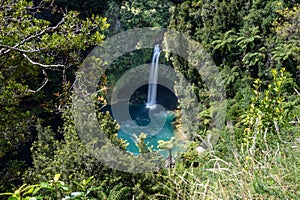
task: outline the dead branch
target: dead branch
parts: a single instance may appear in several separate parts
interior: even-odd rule
[[[40,87],[38,89],[34,90],[28,89],[27,92],[34,93],[38,92],[39,91],[47,84],[49,80],[48,81],[47,72],[46,74],[45,70],[42,70],[45,77],[44,81]]]
[[[0,51],[0,56],[2,55],[1,52],[4,50],[10,49],[16,51],[23,53],[32,53],[39,52],[43,50],[45,50],[45,48],[40,49],[26,50],[15,47],[13,47],[8,45],[4,45],[0,44],[0,46],[2,49]]]
[[[31,64],[40,66],[46,68],[52,68],[65,67],[64,65],[58,64],[52,64],[48,65],[37,62],[36,62],[32,60],[24,53],[22,53],[23,57],[27,59]]]
[[[300,96],[300,94],[298,90],[294,87],[293,86],[294,91]]]

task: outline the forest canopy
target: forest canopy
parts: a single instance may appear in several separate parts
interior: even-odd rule
[[[300,198],[300,25],[300,5],[297,1],[275,0],[140,0],[99,1],[95,0],[76,1],[52,0],[0,0],[0,176],[0,199],[186,199],[296,199]],[[222,128],[210,127],[221,106],[211,99],[219,99],[193,66],[199,53],[188,48],[184,53],[189,60],[168,51],[167,39],[157,39],[167,50],[161,52],[159,62],[172,68],[179,75],[171,90],[175,92],[171,96],[166,89],[158,86],[158,97],[165,101],[172,116],[169,120],[175,135],[185,135],[189,141],[182,153],[177,156],[175,147],[178,141],[173,137],[166,141],[158,141],[157,149],[167,152],[166,165],[152,172],[142,173],[130,173],[117,170],[98,160],[79,136],[72,110],[74,99],[74,86],[78,80],[76,74],[94,47],[106,45],[105,41],[120,33],[148,27],[163,28],[176,31],[201,45],[219,72],[211,79],[224,86],[224,101],[227,105]],[[100,129],[112,144],[125,151],[130,144],[120,136],[120,126],[109,110],[110,93],[117,84],[122,75],[139,65],[151,63],[152,49],[140,49],[123,55],[112,63],[101,78],[95,98],[95,106]],[[156,150],[147,144],[147,133],[137,133],[134,139],[139,154],[147,155]],[[146,103],[142,92],[148,93],[145,85],[132,95],[131,101],[136,104]],[[100,146],[105,146],[100,138],[91,142]],[[106,69],[106,64],[97,60],[101,69]],[[150,165],[158,161],[149,159],[144,165]],[[87,127],[90,122],[88,117],[84,123]],[[123,84],[124,88],[131,81],[127,80]],[[129,154],[123,160],[130,160]]]

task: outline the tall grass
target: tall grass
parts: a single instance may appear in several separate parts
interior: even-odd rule
[[[236,148],[223,148],[219,145],[215,150],[207,153],[206,157],[202,157],[199,161],[199,167],[186,168],[179,164],[175,168],[168,170],[168,175],[167,182],[161,183],[163,190],[169,192],[162,194],[156,194],[153,198],[166,199],[184,199],[188,200],[213,199],[300,199],[300,143],[294,142],[286,144],[279,144],[270,150],[257,156],[249,156],[249,154],[242,153]],[[227,147],[230,146],[228,142],[227,140]]]

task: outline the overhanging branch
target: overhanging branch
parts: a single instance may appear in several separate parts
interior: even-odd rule
[[[24,53],[22,53],[23,57],[27,59],[31,64],[41,66],[39,67],[48,68],[52,68],[65,67],[64,65],[58,64],[48,64],[50,65],[39,63],[40,62],[36,62],[32,60]]]
[[[65,17],[63,17],[62,20],[53,27],[49,27],[41,31],[40,32],[30,36],[24,39],[19,43],[13,46],[3,45],[0,44],[0,48],[1,46],[2,48],[0,51],[0,56],[4,55],[8,53],[12,50],[15,50],[24,53],[28,53],[32,50],[23,50],[19,48],[18,47],[29,41],[34,38],[36,38],[48,32],[50,32],[56,30],[61,24],[65,22]]]
[[[39,91],[47,84],[49,80],[48,81],[47,72],[46,74],[45,70],[42,70],[45,77],[43,84],[37,89],[35,90],[28,89],[27,92],[34,93],[38,92]]]
[[[46,48],[38,49],[26,50],[15,47],[10,46],[8,45],[4,45],[0,44],[0,46],[2,49],[0,51],[0,56],[3,54],[1,53],[3,50],[7,50],[8,49],[17,51],[23,53],[30,53],[39,52],[45,49]],[[5,54],[5,53],[6,52],[2,53]]]

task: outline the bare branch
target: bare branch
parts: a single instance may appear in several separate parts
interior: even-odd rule
[[[290,142],[283,141],[280,135],[280,130],[277,122],[274,118],[273,122],[275,127],[275,132],[276,132],[278,137],[280,141],[286,144]]]
[[[24,53],[21,54],[31,63],[31,64],[40,66],[46,68],[52,68],[65,67],[65,66],[60,64],[56,64],[48,65],[36,62],[32,60]]]
[[[43,0],[37,5],[32,7],[26,7],[27,11],[32,10],[36,11],[36,10],[40,9],[41,10],[50,10],[48,9],[54,6],[54,0],[52,0],[49,6],[46,5],[50,3],[48,2],[46,2]],[[33,12],[29,11],[31,12],[29,13],[35,13]]]
[[[22,45],[26,42],[30,41],[32,39],[40,36],[47,32],[50,32],[56,30],[61,24],[65,22],[65,17],[63,17],[61,21],[55,26],[53,27],[49,27],[45,29],[34,35],[32,35],[28,37],[23,40],[18,44],[17,44],[10,48],[6,48],[8,49],[2,53],[1,52],[3,51],[2,48],[0,52],[1,53],[0,56],[4,55],[5,54],[6,54],[12,50],[16,50],[14,49],[17,48]],[[26,53],[28,52],[24,52],[22,53]]]
[[[300,94],[298,90],[294,87],[293,86],[294,91],[300,96]]]
[[[45,71],[46,70],[42,70],[45,77],[45,79],[43,83],[38,89],[34,90],[28,89],[27,92],[34,93],[38,92],[39,91],[48,83],[48,79],[47,74]]]
[[[5,51],[5,49],[9,49],[17,51],[23,53],[30,53],[39,52],[45,49],[45,48],[40,49],[26,50],[14,47],[8,45],[4,45],[0,44],[0,46],[2,49],[0,51],[0,56],[2,55],[1,52],[3,51],[3,47]]]

